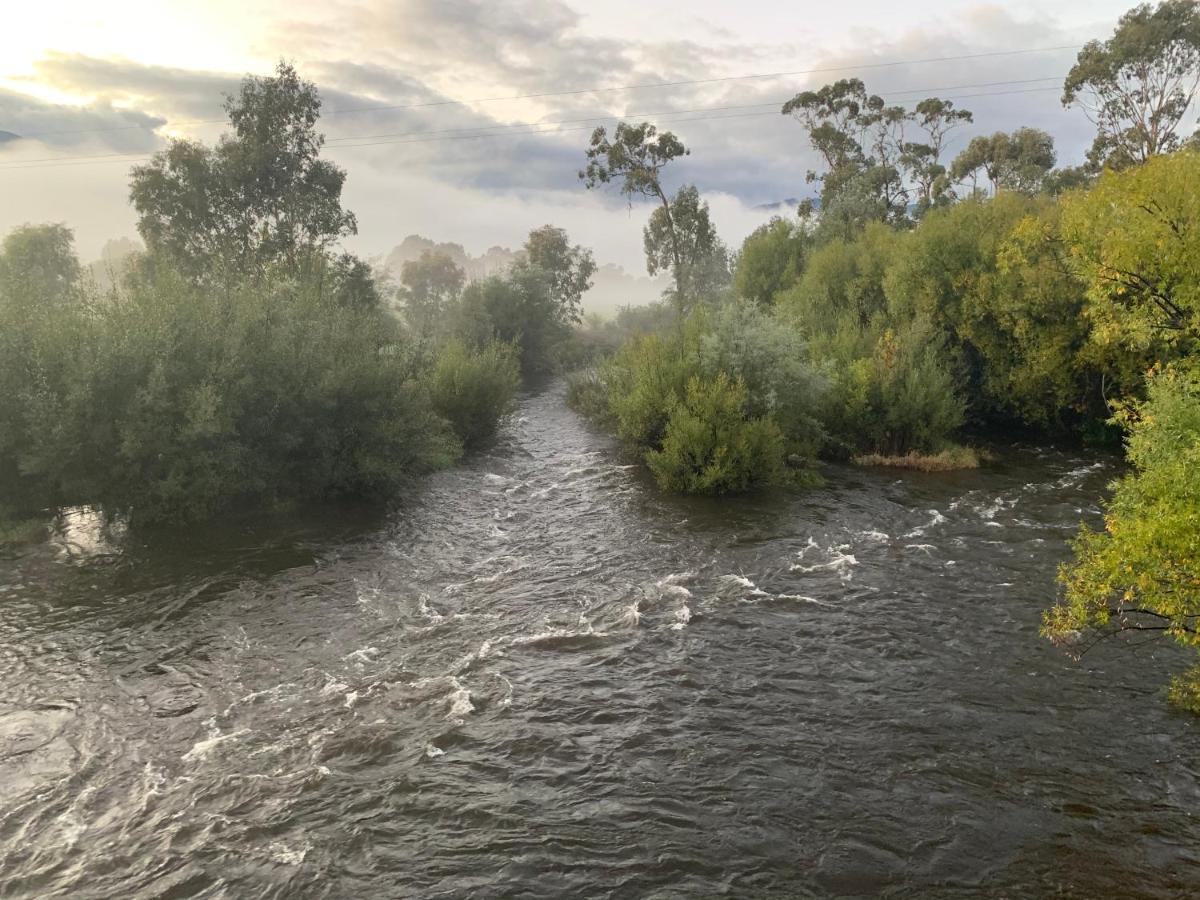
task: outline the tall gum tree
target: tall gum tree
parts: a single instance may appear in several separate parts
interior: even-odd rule
[[[1103,42],[1091,41],[1083,47],[1064,83],[1062,105],[1081,107],[1099,131],[1088,157],[1092,168],[1124,168],[1176,149],[1181,143],[1179,128],[1200,86],[1200,5],[1194,0],[1164,0],[1156,8],[1144,3],[1122,16],[1112,37]]]
[[[622,195],[632,198],[635,194],[657,200],[661,206],[673,263],[677,298],[682,307],[687,301],[684,283],[682,253],[669,198],[662,184],[661,173],[668,163],[690,152],[672,132],[658,133],[656,127],[646,121],[633,126],[623,122],[618,124],[611,140],[603,126],[593,132],[586,154],[588,164],[578,175],[588,189],[618,181]]]

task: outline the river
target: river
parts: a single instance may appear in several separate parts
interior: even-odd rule
[[[132,535],[107,535],[80,513],[49,542],[0,558],[0,895],[7,897],[653,898],[732,897],[1179,897],[1200,889],[1200,791],[1196,723],[1166,706],[1161,685],[1184,657],[1168,643],[1094,649],[1077,664],[1037,636],[1041,612],[1054,596],[1054,573],[1080,520],[1094,521],[1116,458],[1017,446],[980,471],[933,475],[829,466],[822,488],[724,500],[666,498],[602,436],[562,406],[561,384],[529,393],[494,450],[426,481],[385,518],[351,511],[266,526],[229,523],[147,543]]]

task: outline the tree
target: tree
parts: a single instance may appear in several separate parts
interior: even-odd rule
[[[696,187],[684,185],[667,206],[654,210],[644,230],[644,245],[649,275],[670,268],[674,271],[676,287],[675,306],[684,311],[695,301],[712,298],[730,283],[728,252],[718,236],[709,216],[708,204],[702,201]]]
[[[824,175],[810,170],[805,178],[809,182],[822,181],[821,199],[823,207],[838,194],[846,181],[866,166],[866,156],[860,140],[862,129],[861,117],[868,103],[864,82],[858,79],[844,79],[825,86],[817,91],[801,92],[783,105],[781,112],[794,118],[807,129],[812,148],[821,156],[826,168]]]
[[[955,158],[951,168],[951,176],[956,183],[971,179],[973,192],[978,190],[978,177],[981,170],[990,183],[993,194],[1002,189],[1029,194],[1038,192],[1056,161],[1053,139],[1047,132],[1025,126],[1012,133],[997,132],[992,135],[973,138],[966,148]]]
[[[557,316],[561,321],[581,322],[582,296],[591,286],[596,267],[592,251],[577,245],[571,245],[566,230],[549,225],[531,231],[523,248],[523,258],[518,261],[517,266],[530,267],[544,273],[549,282],[549,292],[557,306]]]
[[[948,133],[955,128],[974,120],[971,111],[955,109],[952,101],[935,98],[927,98],[916,105],[913,117],[915,122],[928,138],[925,142],[907,142],[903,145],[902,164],[910,174],[916,184],[918,193],[918,215],[945,199],[949,187],[949,180],[946,176],[946,167],[940,163]]]
[[[263,275],[271,266],[283,265],[295,270],[311,255],[324,252],[339,238],[356,232],[355,216],[340,207],[345,171],[318,156],[325,138],[315,129],[322,101],[314,84],[301,80],[292,66],[280,62],[272,78],[246,77],[237,96],[228,96],[224,105],[234,131],[211,148],[192,141],[177,140],[132,172],[130,196],[138,215],[138,229],[151,252],[164,254],[183,272],[198,280],[226,279]]]
[[[798,223],[790,222],[780,217],[773,217],[770,222],[759,227],[746,238],[738,255],[734,278],[734,284],[737,295],[763,306],[774,304],[777,295],[796,282],[802,273],[812,239],[807,230]]]
[[[1063,201],[1062,236],[1070,249],[1072,263],[1087,289],[1094,341],[1139,350],[1154,349],[1159,358],[1192,352],[1200,335],[1200,191],[1200,153],[1185,151],[1157,157],[1141,166],[1124,171],[1106,171],[1089,192],[1068,195]]]
[[[1090,165],[1120,168],[1146,161],[1155,156],[1175,149],[1181,141],[1177,130],[1200,86],[1200,5],[1194,0],[1164,0],[1155,7],[1142,3],[1122,16],[1112,37],[1105,42],[1091,41],[1083,47],[1066,79],[1062,99],[1063,106],[1077,105],[1082,108],[1099,131],[1089,154]]]
[[[401,294],[404,305],[405,318],[412,329],[419,334],[427,336],[432,335],[450,304],[461,294],[465,281],[465,272],[445,253],[425,250],[417,260],[406,261],[401,268]]]
[[[1082,530],[1075,542],[1075,559],[1059,570],[1064,593],[1061,603],[1045,615],[1043,634],[1080,656],[1098,642],[1124,632],[1168,636],[1189,647],[1200,647],[1200,375],[1194,365],[1156,369],[1148,379],[1148,401],[1122,408],[1117,418],[1128,430],[1127,449],[1133,471],[1117,482],[1105,512],[1105,531]],[[1173,679],[1170,699],[1195,713],[1200,713],[1200,665]]]
[[[32,311],[60,304],[71,296],[77,286],[81,270],[73,249],[73,231],[62,224],[24,225],[11,231],[0,244],[0,304]]]
[[[662,169],[670,162],[690,152],[672,132],[658,133],[656,127],[647,122],[632,126],[623,122],[618,124],[611,141],[602,126],[593,132],[586,155],[588,164],[578,175],[588,189],[619,180],[621,194],[631,198],[635,195],[656,199],[660,203],[676,279],[676,296],[680,302],[686,302],[687,296],[681,277],[683,270],[681,248],[676,234],[670,202],[661,180]]]
[[[911,112],[899,105],[887,105],[881,96],[869,94],[860,79],[843,79],[813,91],[801,92],[783,105],[782,112],[797,119],[808,131],[810,142],[825,163],[825,173],[807,172],[807,182],[821,181],[820,203],[823,217],[834,206],[840,207],[836,217],[847,226],[834,229],[838,233],[859,228],[869,220],[896,222],[906,219],[911,192],[916,190],[919,213],[943,199],[948,187],[941,159],[948,132],[973,118],[969,111],[955,109],[953,102],[934,97],[921,100]],[[914,123],[925,135],[924,142],[906,140],[906,129]]]
[[[526,265],[517,265],[505,274],[473,282],[465,289],[455,312],[454,334],[469,345],[481,349],[494,342],[517,346],[521,368],[526,374],[553,370],[557,360],[557,351],[570,332],[568,319],[564,319],[562,306],[552,294],[551,279],[540,269]]]

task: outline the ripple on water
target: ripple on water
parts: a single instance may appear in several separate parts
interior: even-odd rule
[[[1131,660],[1100,647],[1079,666],[1037,638],[1041,612],[1079,517],[1092,517],[1111,468],[1058,451],[1026,451],[975,472],[909,478],[830,465],[824,488],[717,500],[662,497],[612,443],[565,410],[557,387],[528,395],[494,449],[413,489],[392,517],[337,538],[328,526],[257,533],[223,522],[224,537],[191,540],[173,556],[69,527],[73,545],[0,562],[0,705],[0,895],[17,896],[657,897],[928,896],[1186,896],[1200,879],[1195,724],[1162,706],[1159,686],[1180,658],[1169,645],[1147,645]],[[1153,760],[1131,778],[1124,760]]]

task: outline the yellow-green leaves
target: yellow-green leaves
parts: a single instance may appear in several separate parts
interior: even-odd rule
[[[1122,172],[1106,172],[1090,191],[1068,195],[1063,201],[1061,229],[1074,269],[1087,285],[1093,340],[1101,344],[1116,344],[1135,351],[1156,350],[1166,359],[1189,351],[1200,334],[1200,153],[1186,151],[1153,159],[1142,166]]]
[[[1107,510],[1105,532],[1084,529],[1075,542],[1076,559],[1059,571],[1064,590],[1062,602],[1045,616],[1044,633],[1053,640],[1070,640],[1083,631],[1101,634],[1116,630],[1151,630],[1164,633],[1188,645],[1200,647],[1200,462],[1200,370],[1195,365],[1162,368],[1149,375],[1147,401],[1129,406],[1122,419],[1129,431],[1127,452],[1135,470],[1117,483]],[[1200,671],[1177,681],[1171,695],[1180,702],[1200,712]]]

